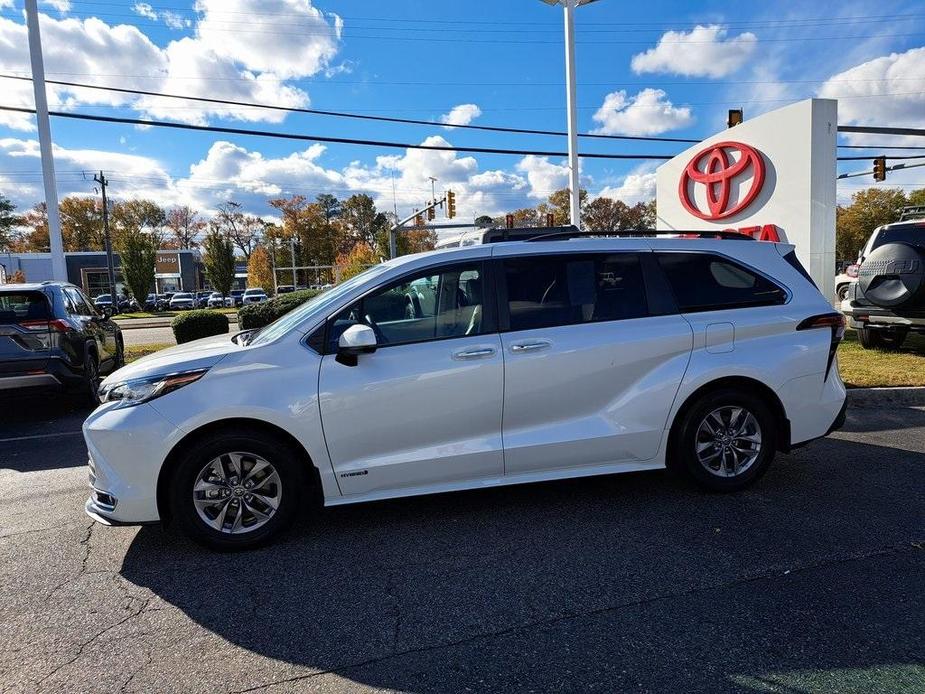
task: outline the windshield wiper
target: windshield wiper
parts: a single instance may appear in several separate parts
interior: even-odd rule
[[[242,346],[247,346],[260,330],[255,328],[242,331],[232,337],[232,341]]]

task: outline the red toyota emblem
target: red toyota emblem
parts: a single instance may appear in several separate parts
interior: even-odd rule
[[[750,205],[761,191],[765,175],[765,165],[761,154],[751,146],[738,142],[727,141],[714,144],[702,150],[691,159],[681,176],[679,187],[680,200],[687,211],[696,217],[706,220],[719,220],[733,216]],[[701,211],[694,201],[691,190],[694,184],[704,184],[706,192],[708,211]],[[745,179],[750,173],[752,179],[747,191],[736,203],[731,203],[733,185],[740,178]],[[738,152],[738,158],[733,157]]]

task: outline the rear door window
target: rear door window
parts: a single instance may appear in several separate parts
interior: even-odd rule
[[[632,253],[576,254],[568,255],[546,254],[534,256],[506,258],[503,262],[509,317],[509,330],[514,331],[536,329],[564,325],[637,318],[648,315],[645,286],[638,256]]]
[[[784,304],[787,297],[785,290],[770,280],[727,258],[707,253],[657,253],[658,261],[667,278],[681,313]]]
[[[0,324],[17,324],[28,321],[37,320],[46,320],[51,317],[47,299],[43,293],[38,291],[28,291],[26,292],[0,292]]]

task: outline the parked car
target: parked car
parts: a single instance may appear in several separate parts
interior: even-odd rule
[[[262,288],[249,288],[242,294],[242,305],[246,305],[256,303],[261,303],[268,300],[267,294],[265,292]]]
[[[196,299],[192,293],[181,292],[173,295],[169,302],[169,308],[172,310],[188,310],[196,307]]]
[[[294,292],[296,290],[295,286],[291,285],[278,285],[276,289],[277,295],[285,294]]]
[[[91,404],[98,404],[98,382],[100,374],[111,374],[124,363],[124,351],[121,331],[115,322],[98,312],[78,287],[61,281],[40,283],[0,285],[0,395],[34,389],[49,389],[75,392]]]
[[[226,307],[230,308],[241,307],[243,304],[243,298],[244,290],[240,289],[232,289],[230,295],[226,297]]]
[[[375,266],[307,302],[262,329],[190,342],[137,361],[101,384],[103,404],[84,423],[93,490],[85,508],[102,523],[173,522],[198,541],[222,549],[250,547],[272,538],[315,498],[330,506],[426,493],[670,467],[709,490],[729,492],[747,488],[767,470],[776,454],[828,434],[844,420],[846,392],[837,368],[836,350],[843,333],[843,319],[814,285],[790,245],[748,240],[649,238],[573,238],[556,235],[541,241],[486,244],[402,257]],[[434,305],[418,307],[412,294],[420,286],[436,286]]]
[[[840,305],[851,326],[857,330],[859,343],[866,349],[900,349],[910,331],[925,334],[925,207],[906,208],[899,222],[876,228],[860,253],[857,263],[857,280],[849,284],[847,295]]]
[[[148,294],[145,300],[144,310],[150,312],[155,312],[161,310],[159,300],[157,294]]]
[[[196,293],[196,300],[197,308],[208,308],[208,301],[212,294],[212,291],[200,291]]]
[[[836,295],[840,302],[847,298],[851,282],[857,281],[859,265],[855,263],[846,266],[843,272],[837,274],[835,279]]]
[[[93,305],[96,310],[101,312],[105,310],[112,310],[113,306],[112,294],[99,294],[93,301]]]
[[[209,296],[207,300],[207,308],[221,308],[225,306],[225,297],[219,292],[212,292]]]

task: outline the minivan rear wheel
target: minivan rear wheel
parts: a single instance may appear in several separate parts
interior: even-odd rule
[[[306,481],[300,458],[290,446],[259,431],[214,434],[184,452],[175,471],[170,488],[170,502],[173,516],[182,531],[200,544],[219,550],[249,549],[264,544],[290,525],[303,502]]]
[[[700,486],[710,491],[729,492],[741,490],[753,483],[765,473],[775,455],[777,435],[776,419],[767,404],[757,396],[735,389],[722,389],[705,394],[683,413],[672,447],[670,464]]]

